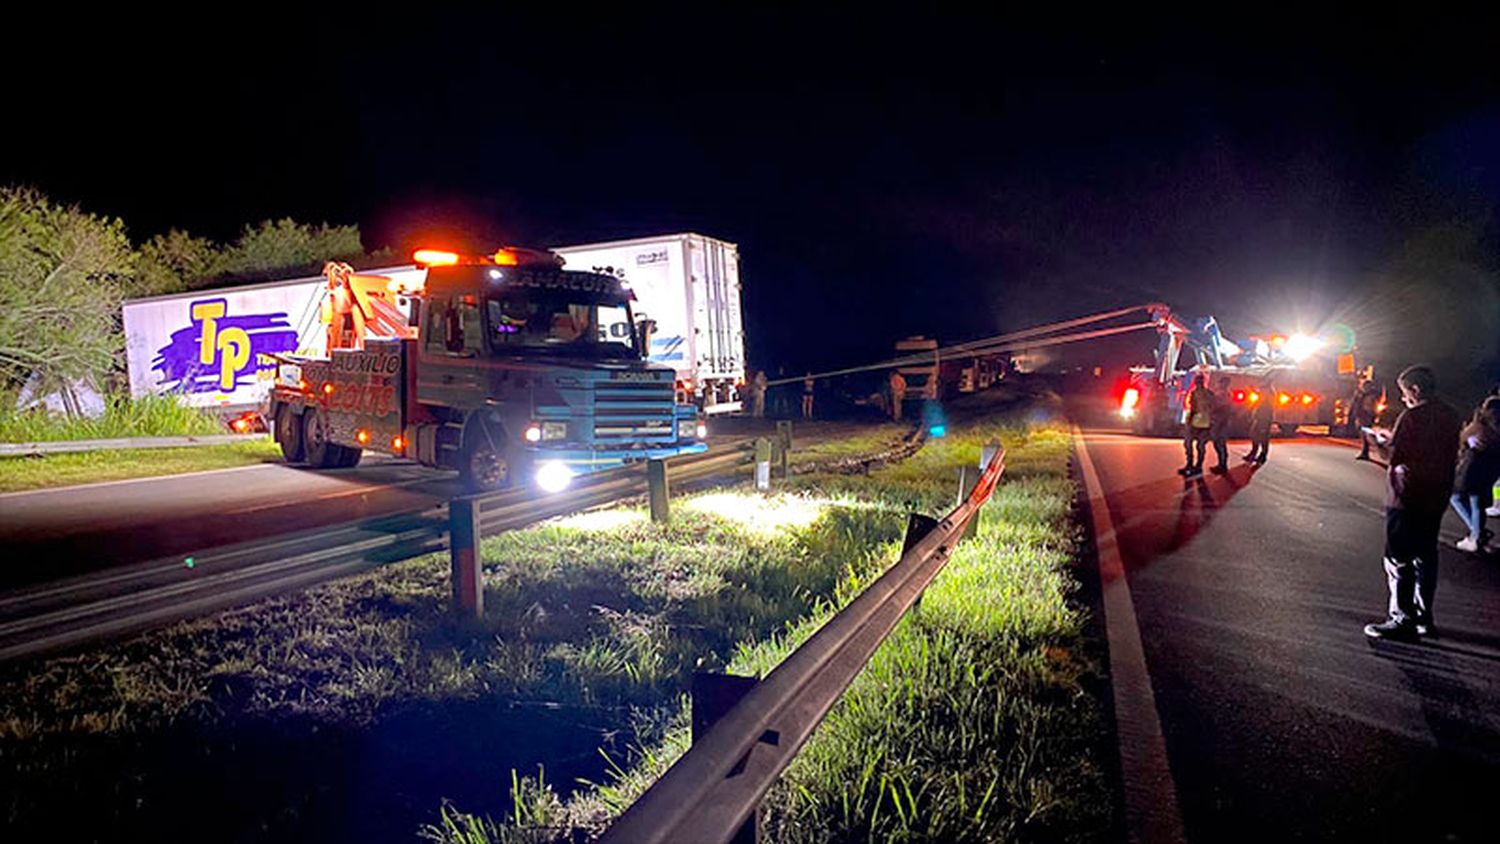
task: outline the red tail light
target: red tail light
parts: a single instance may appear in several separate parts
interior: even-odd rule
[[[1307,393],[1301,394],[1301,403],[1305,406],[1311,405],[1316,399],[1316,397]]]
[[[1233,400],[1236,402],[1244,402],[1247,397],[1247,393],[1241,389],[1233,392]]]

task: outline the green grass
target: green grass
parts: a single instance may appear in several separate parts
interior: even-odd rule
[[[221,445],[174,448],[109,450],[0,459],[0,492],[21,491],[125,479],[162,476],[280,461],[280,452],[275,443],[267,439]]]
[[[976,464],[982,443],[999,436],[1008,447],[1007,478],[981,515],[977,536],[961,545],[918,609],[901,622],[764,802],[766,840],[785,842],[1086,840],[1103,837],[1110,821],[1109,795],[1092,743],[1102,725],[1099,707],[1083,688],[1093,668],[1083,656],[1082,616],[1067,600],[1075,585],[1067,571],[1078,537],[1070,516],[1073,488],[1067,476],[1069,439],[1062,429],[971,429],[935,443],[911,459],[860,478],[810,477],[798,485],[827,494],[860,495],[887,511],[905,504],[934,513],[951,508],[957,466]],[[553,840],[560,829],[600,829],[638,797],[688,747],[687,702],[663,709],[632,759],[617,761],[612,778],[564,802],[537,780],[518,779],[512,790],[517,816],[498,824],[448,806],[426,836],[443,842],[512,842]],[[727,666],[729,672],[763,677],[877,574],[877,570],[850,571],[834,591],[834,599],[770,637],[744,639]],[[896,555],[893,541],[883,549],[888,559]]]
[[[19,411],[8,409],[0,412],[0,442],[14,443],[48,441],[137,437],[205,435],[230,433],[215,414],[182,405],[174,395],[149,395],[138,398],[112,397],[107,400],[105,411],[98,419],[70,418],[63,415],[44,411]],[[5,408],[13,407],[13,402],[5,402]]]
[[[674,698],[686,675],[701,665],[723,665],[739,641],[769,636],[788,621],[809,614],[853,569],[878,565],[873,553],[899,535],[903,516],[894,510],[866,519],[864,505],[785,492],[768,500],[752,494],[711,493],[676,499],[671,525],[654,525],[639,507],[565,519],[483,540],[487,613],[480,623],[458,622],[448,612],[448,560],[435,555],[392,565],[373,573],[168,628],[75,656],[0,668],[0,741],[79,732],[133,732],[185,718],[306,715],[347,725],[367,722],[401,702],[500,695],[613,705],[655,705]]]

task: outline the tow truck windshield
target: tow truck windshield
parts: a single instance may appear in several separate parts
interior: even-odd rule
[[[563,289],[528,288],[493,294],[485,298],[485,315],[491,348],[500,355],[510,351],[545,349],[562,354],[602,358],[638,358],[632,335],[632,315],[627,301],[588,292]]]

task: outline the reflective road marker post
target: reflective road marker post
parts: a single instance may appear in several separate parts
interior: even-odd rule
[[[768,491],[770,487],[772,441],[766,438],[758,438],[755,442],[755,451],[754,455],[755,463],[754,470],[755,484],[757,491],[764,492]]]
[[[460,498],[450,501],[450,548],[453,608],[454,613],[463,617],[479,619],[483,617],[483,599],[482,570],[477,547],[480,536],[479,509],[473,499]]]

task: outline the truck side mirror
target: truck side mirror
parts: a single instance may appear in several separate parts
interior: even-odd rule
[[[655,320],[645,319],[641,319],[636,322],[636,338],[642,357],[649,357],[650,353],[651,335],[655,332],[656,324]]]

